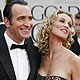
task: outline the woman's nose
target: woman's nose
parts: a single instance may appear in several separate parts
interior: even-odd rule
[[[64,23],[66,24],[64,25],[68,30],[69,26],[68,23]]]

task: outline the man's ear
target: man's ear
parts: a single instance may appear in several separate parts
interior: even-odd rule
[[[8,18],[6,17],[5,16],[3,20],[6,26],[6,28],[9,28],[10,24],[10,22]]]

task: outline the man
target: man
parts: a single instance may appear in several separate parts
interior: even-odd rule
[[[79,56],[80,54],[80,10],[75,16],[75,35],[73,37],[75,42],[72,44],[70,50],[71,50],[76,54]]]
[[[5,32],[3,31],[4,34],[0,35],[0,80],[35,80],[37,72],[38,66],[39,68],[40,59],[39,54],[37,52],[37,48],[33,46],[32,39],[30,37],[30,33],[31,31],[33,26],[32,19],[31,11],[27,4],[27,2],[23,1],[12,1],[8,3],[5,7],[3,11],[4,18],[4,22],[6,26],[6,30]],[[17,47],[15,45],[16,43]],[[25,40],[26,38],[26,42]]]
[[[0,26],[0,35],[2,35],[2,32],[3,34],[6,28],[5,24],[1,23]]]
[[[1,10],[0,11],[0,23],[3,22]]]
[[[1,10],[0,11],[0,34],[4,32],[5,30],[5,24],[3,22]]]

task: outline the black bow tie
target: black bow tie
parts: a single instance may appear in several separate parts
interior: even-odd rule
[[[15,48],[26,49],[27,46],[25,45],[20,45],[12,44],[10,50],[15,49]]]

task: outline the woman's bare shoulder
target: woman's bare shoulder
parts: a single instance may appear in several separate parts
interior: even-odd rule
[[[71,69],[72,79],[77,80],[79,80],[80,78],[80,56],[78,56],[74,53],[71,51],[69,51],[70,55],[70,59],[69,62],[70,60],[70,65]]]
[[[79,63],[80,65],[80,56],[78,56],[74,53],[71,51],[67,49],[66,50],[66,55],[68,56],[66,56],[69,61],[69,62],[74,64],[75,63]]]
[[[74,53],[72,51],[68,50],[69,55],[69,59],[72,65],[79,66],[80,64],[80,56],[78,56]]]

